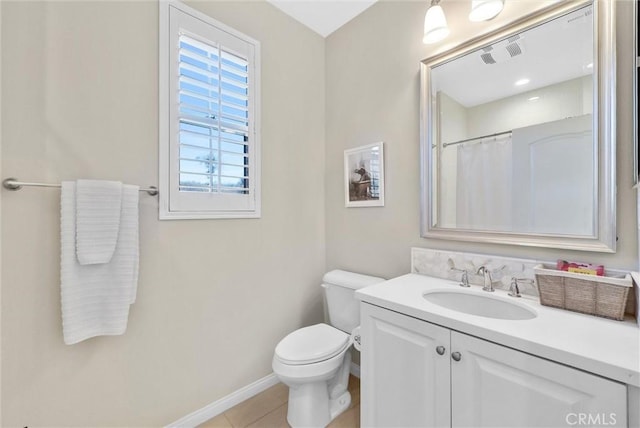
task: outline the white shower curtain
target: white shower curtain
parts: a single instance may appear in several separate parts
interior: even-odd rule
[[[494,140],[462,144],[457,147],[457,184],[456,205],[457,227],[466,229],[479,230],[508,231],[512,229],[512,138],[508,136]]]

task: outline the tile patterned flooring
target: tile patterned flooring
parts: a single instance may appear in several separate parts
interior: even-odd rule
[[[284,384],[280,383],[241,403],[199,426],[201,428],[289,428],[286,418],[287,412],[288,389]],[[360,379],[350,375],[349,388],[352,399],[350,407],[330,423],[329,428],[360,428]]]

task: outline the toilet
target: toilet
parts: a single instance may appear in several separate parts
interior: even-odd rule
[[[349,350],[357,333],[354,333],[360,322],[359,302],[354,297],[354,290],[384,281],[384,279],[340,270],[334,270],[324,275],[322,284],[326,298],[330,325],[322,323],[299,329],[289,334],[279,342],[275,349],[273,360],[273,371],[280,381],[289,387],[289,395],[287,421],[293,428],[304,427],[325,427],[336,417],[350,406],[351,398],[348,389],[348,385],[351,362],[351,354]]]

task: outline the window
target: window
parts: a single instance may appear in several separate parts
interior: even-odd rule
[[[232,218],[260,217],[260,153],[258,117],[259,99],[259,43],[213,19],[178,2],[160,2],[160,219]]]

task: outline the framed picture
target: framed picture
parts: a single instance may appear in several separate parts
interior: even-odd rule
[[[383,142],[358,147],[344,151],[345,207],[365,207],[384,206],[384,165]]]

